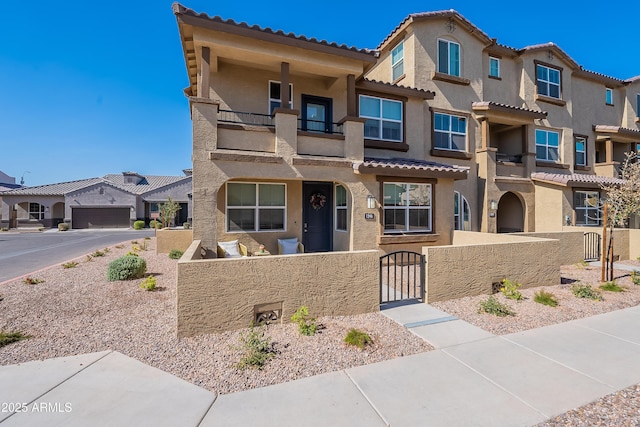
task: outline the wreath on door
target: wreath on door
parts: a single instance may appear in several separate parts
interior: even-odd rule
[[[315,193],[313,194],[312,194],[310,199],[310,203],[314,210],[318,210],[325,206],[326,201],[326,197],[324,194],[320,193]]]

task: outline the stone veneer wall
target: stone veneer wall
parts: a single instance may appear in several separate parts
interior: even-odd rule
[[[254,320],[256,306],[265,305],[273,308],[282,306],[281,319],[286,322],[300,306],[306,305],[313,317],[329,315],[353,315],[379,310],[378,262],[379,254],[376,250],[363,251],[252,257],[228,259],[201,259],[201,241],[195,240],[178,263],[177,314],[177,333],[179,337],[233,330],[250,326]]]
[[[156,253],[169,253],[171,250],[176,249],[183,251],[183,252],[187,250],[193,241],[193,232],[189,229],[186,230],[182,229],[163,229],[159,230],[156,230],[157,244],[156,249]]]

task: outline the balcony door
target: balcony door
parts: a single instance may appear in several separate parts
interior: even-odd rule
[[[302,123],[301,130],[305,131],[325,133],[332,133],[332,99],[322,97],[307,95],[301,95],[302,105]]]

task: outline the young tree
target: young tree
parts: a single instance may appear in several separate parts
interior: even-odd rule
[[[627,153],[621,169],[620,177],[622,182],[615,184],[610,184],[602,185],[601,188],[606,194],[603,201],[605,214],[603,220],[604,233],[603,231],[605,246],[603,253],[603,274],[606,262],[608,265],[607,276],[604,280],[613,281],[613,243],[614,239],[613,228],[626,226],[631,215],[636,215],[640,214],[640,160],[638,153],[631,153]],[[609,231],[608,242],[606,236],[606,227],[609,227]]]
[[[159,206],[160,217],[162,222],[163,228],[170,226],[171,222],[175,217],[177,213],[181,208],[179,204],[171,199],[170,196],[167,201]]]

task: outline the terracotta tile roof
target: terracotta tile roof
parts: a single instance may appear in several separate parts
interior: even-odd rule
[[[535,110],[522,107],[519,107],[492,101],[481,101],[477,102],[472,102],[472,109],[483,110],[489,110],[493,109],[504,110],[513,110],[514,112],[518,112],[530,114],[540,118],[546,117],[549,114],[545,111]],[[496,107],[498,108],[491,108]]]
[[[88,178],[90,179],[85,179],[59,183],[28,187],[23,187],[3,193],[3,194],[8,196],[17,195],[60,196],[98,183],[105,181],[100,178]]]
[[[581,69],[580,65],[570,56],[566,52],[553,42],[545,43],[527,46],[519,50],[519,54],[524,54],[522,53],[528,52],[546,49],[550,49],[554,51],[568,63],[574,70]]]
[[[640,80],[640,75],[638,75],[625,80],[626,83],[632,83],[637,81]]]
[[[233,26],[273,35],[286,37],[291,39],[332,47],[349,51],[367,54],[374,56],[376,55],[376,51],[369,49],[362,49],[344,44],[339,44],[334,42],[330,42],[326,40],[318,40],[315,38],[309,38],[303,35],[297,35],[291,32],[286,33],[282,30],[275,30],[268,27],[264,28],[257,25],[250,25],[245,22],[237,22],[232,19],[224,19],[219,16],[210,16],[205,13],[199,13],[176,2],[172,6],[175,15],[181,15],[204,19],[209,21]]]
[[[585,174],[567,174],[540,172],[535,172],[531,174],[531,179],[535,181],[540,181],[567,186],[572,186],[576,184],[593,184],[593,187],[598,187],[602,185],[615,185],[624,183],[623,179],[602,176]]]
[[[378,158],[366,157],[362,163],[354,164],[354,169],[364,172],[370,171],[379,174],[385,174],[385,171],[390,172],[396,172],[389,175],[397,175],[397,171],[414,172],[422,171],[438,175],[447,175],[456,179],[466,179],[468,174],[468,168],[459,166],[414,159],[396,158]]]
[[[582,67],[573,74],[579,76],[602,83],[609,85],[620,87],[624,86],[626,83],[625,81],[620,79],[590,70],[587,70]]]
[[[386,87],[390,89],[399,89],[402,91],[412,91],[417,96],[422,97],[426,99],[432,99],[435,97],[436,93],[432,91],[401,85],[379,81],[371,79],[363,78],[357,83],[366,82],[383,87]]]

